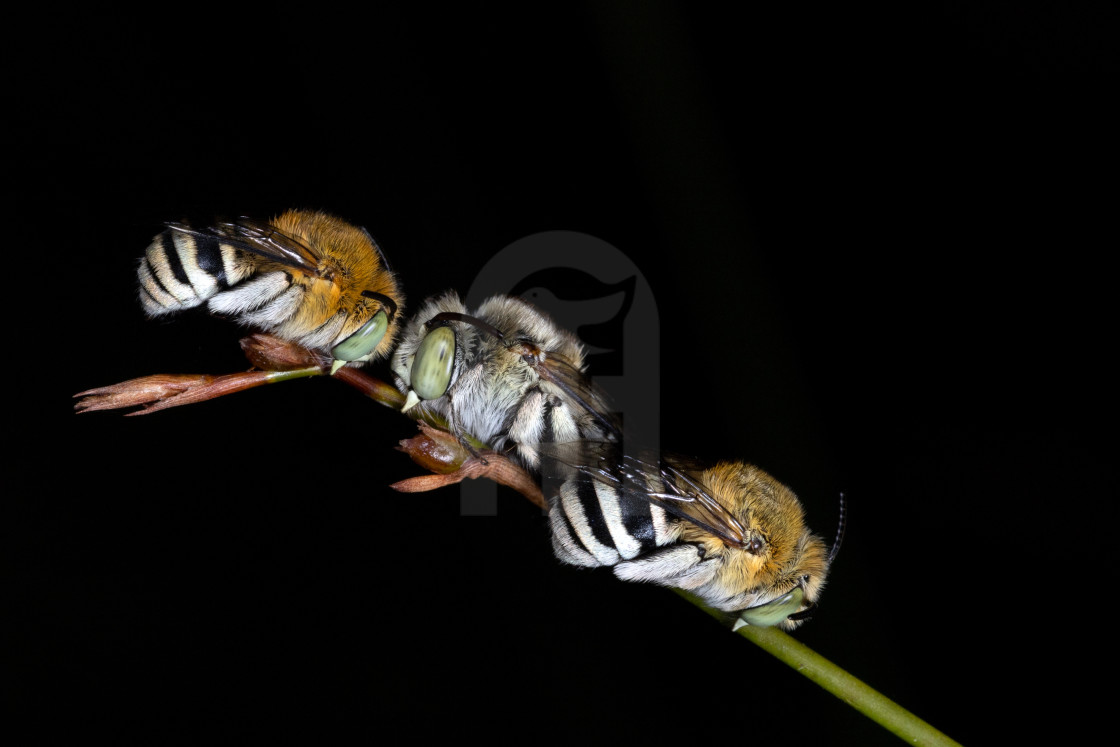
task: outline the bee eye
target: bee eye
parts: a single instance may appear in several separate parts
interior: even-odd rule
[[[411,372],[411,387],[420,399],[429,400],[439,398],[446,392],[450,382],[455,355],[455,332],[448,326],[441,326],[431,330],[425,337],[416,351]]]
[[[758,555],[763,551],[765,543],[760,537],[752,537],[745,547],[746,551],[753,555]]]
[[[361,359],[370,354],[382,342],[388,326],[388,319],[385,311],[380,311],[354,333],[333,348],[331,352],[333,357],[337,360],[348,362]]]
[[[777,625],[799,609],[804,597],[804,592],[801,587],[796,587],[790,592],[767,603],[741,611],[735,628],[743,624],[759,627],[767,627]]]

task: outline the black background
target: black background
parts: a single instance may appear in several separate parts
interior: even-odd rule
[[[850,502],[850,528],[817,616],[797,638],[965,744],[1058,724],[1069,732],[1088,725],[1095,704],[1073,654],[1099,637],[1111,566],[1112,451],[1111,272],[1114,161],[1106,110],[1117,89],[1113,12],[1100,5],[982,3],[754,10],[732,16],[659,2],[524,12],[364,12],[352,17],[282,9],[248,22],[221,15],[154,21],[59,14],[7,46],[16,242],[9,246],[10,439],[3,539],[4,697],[45,740],[65,731],[183,745],[331,735],[355,728],[370,736],[602,741],[687,738],[804,744],[894,743],[890,734],[665,591],[557,565],[540,512],[503,491],[497,517],[460,517],[457,491],[402,497],[384,486],[418,470],[392,448],[412,425],[329,380],[300,381],[140,418],[72,413],[72,393],[150,373],[226,373],[244,368],[234,325],[193,314],[166,324],[144,320],[135,297],[134,262],[164,220],[322,208],[371,228],[400,272],[413,309],[429,293],[461,288],[498,249],[539,230],[577,230],[604,239],[630,256],[652,286],[661,312],[663,446],[698,456],[748,458],[796,489],[816,530],[831,534],[841,490]],[[1074,696],[1086,712],[1055,707],[1055,690]]]

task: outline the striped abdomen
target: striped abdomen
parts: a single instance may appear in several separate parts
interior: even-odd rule
[[[593,414],[559,395],[544,392],[539,384],[528,391],[515,410],[507,416],[500,430],[491,438],[496,447],[504,446],[507,440],[517,445],[517,453],[527,467],[536,470],[540,462],[534,445],[583,441],[607,441],[612,436]]]
[[[155,237],[142,258],[138,270],[141,303],[147,314],[156,316],[195,307],[242,281],[253,273],[254,265],[253,259],[231,245],[220,243],[217,238],[188,234],[171,228]]]
[[[680,534],[680,521],[642,496],[643,485],[622,490],[619,485],[582,476],[569,479],[563,483],[552,500],[549,516],[555,553],[562,562],[582,566],[614,566],[617,575],[630,575],[643,566],[656,567],[665,572],[692,566],[700,560],[695,546],[690,544],[675,544]]]

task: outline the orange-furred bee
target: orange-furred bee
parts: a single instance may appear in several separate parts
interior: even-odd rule
[[[454,291],[427,301],[405,326],[391,363],[397,387],[406,394],[405,411],[414,407],[447,420],[449,431],[461,439],[469,434],[496,451],[510,450],[532,469],[537,458],[527,444],[588,440],[616,440],[619,431],[602,394],[584,373],[584,348],[575,335],[557,325],[545,313],[518,297],[492,296],[470,313]]]
[[[649,582],[688,591],[710,607],[738,615],[736,627],[743,624],[794,629],[810,615],[821,592],[842,536],[844,519],[831,550],[805,524],[802,506],[793,492],[759,468],[742,462],[723,462],[707,469],[665,454],[648,460],[621,454],[612,444],[576,444],[538,445],[544,472],[563,481],[550,499],[549,517],[555,555],[564,563],[587,567],[609,566],[621,580]]]
[[[403,307],[404,297],[381,249],[366,230],[322,212],[290,210],[266,223],[244,218],[198,228],[181,223],[166,223],[167,229],[155,237],[139,264],[140,298],[147,315],[155,317],[206,304],[208,310],[312,350],[329,350],[334,360],[332,373],[347,363],[361,364],[388,355],[395,343],[398,316]]]

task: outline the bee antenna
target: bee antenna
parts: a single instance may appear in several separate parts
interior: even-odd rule
[[[839,550],[845,533],[846,525],[846,510],[845,497],[843,491],[839,495],[839,517],[837,531],[833,544],[831,548],[828,560],[830,566],[837,555]]]
[[[392,268],[387,258],[379,244],[369,231],[363,226],[359,226],[360,229],[376,250],[380,258],[382,264],[388,272],[392,273]]]
[[[503,333],[495,327],[481,320],[463,313],[455,312],[442,312],[429,319],[426,323],[429,327],[450,321],[456,321],[465,323],[474,326],[485,333],[490,335],[500,340],[504,339]]]
[[[368,290],[365,290],[360,293],[364,297],[378,301],[381,305],[387,309],[389,319],[392,320],[397,311],[397,304],[390,298],[383,294]]]

